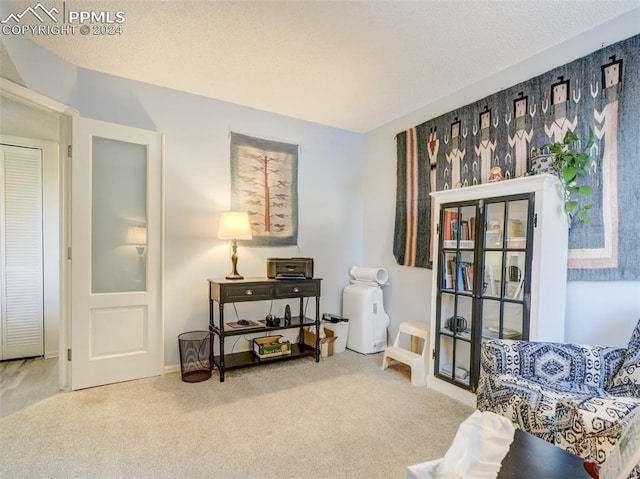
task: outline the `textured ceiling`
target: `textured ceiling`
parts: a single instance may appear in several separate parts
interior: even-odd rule
[[[234,1],[65,1],[66,10],[125,11],[126,17],[122,35],[108,36],[34,36],[32,40],[78,66],[358,132],[366,132],[502,70],[639,6],[640,0],[524,1],[453,1]],[[20,9],[35,2],[4,2],[3,11]]]

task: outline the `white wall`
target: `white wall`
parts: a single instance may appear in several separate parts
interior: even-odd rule
[[[394,338],[399,323],[406,320],[430,321],[429,310],[432,275],[431,270],[398,266],[392,254],[395,211],[396,145],[394,137],[398,133],[451,110],[460,107],[590,53],[600,48],[640,33],[640,9],[637,9],[550,50],[541,53],[488,78],[438,100],[367,134],[365,146],[364,191],[364,243],[363,258],[365,263],[388,268],[391,285],[384,291],[386,309],[391,319],[390,336]],[[640,317],[640,282],[569,282],[568,289],[565,332],[567,341],[621,346],[626,344],[633,328]]]
[[[230,171],[229,132],[233,131],[300,145],[298,175],[299,234],[297,247],[251,248],[240,242],[238,270],[245,276],[265,277],[267,256],[309,256],[315,259],[315,276],[322,278],[321,311],[340,313],[341,307],[341,290],[348,282],[348,269],[361,262],[362,228],[362,178],[364,139],[362,135],[194,95],[72,67],[26,40],[8,39],[5,46],[24,86],[78,110],[82,116],[158,131],[165,135],[165,297],[165,366],[169,368],[179,365],[177,336],[182,332],[207,329],[209,308],[206,278],[223,277],[230,272],[229,242],[216,239],[219,215],[230,206]],[[269,304],[263,304],[250,311],[260,319],[268,313]],[[315,306],[310,304],[308,314]]]

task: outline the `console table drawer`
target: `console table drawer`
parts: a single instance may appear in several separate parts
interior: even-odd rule
[[[273,290],[271,285],[259,284],[239,284],[237,285],[224,285],[220,290],[220,299],[221,303],[265,300],[271,299],[273,295]]]
[[[319,296],[320,292],[319,289],[319,281],[309,281],[301,282],[285,280],[282,280],[274,285],[275,291],[274,296],[278,298],[304,297],[311,296]]]

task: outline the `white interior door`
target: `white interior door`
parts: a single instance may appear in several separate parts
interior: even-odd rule
[[[73,122],[71,245],[71,388],[77,389],[147,377],[161,374],[163,367],[161,293],[162,147],[162,139],[160,133],[76,117]]]
[[[43,254],[42,191],[42,153],[40,149],[0,145],[0,352],[0,360],[13,359],[25,357],[42,356],[44,352]]]

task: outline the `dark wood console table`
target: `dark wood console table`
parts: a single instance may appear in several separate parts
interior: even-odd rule
[[[583,467],[584,459],[561,448],[523,431],[516,430],[510,449],[503,461],[501,469],[497,479],[590,479],[589,475]]]
[[[592,479],[584,467],[584,460],[580,457],[530,434],[517,429],[507,454],[502,461],[497,479]],[[433,460],[420,464],[409,466],[407,470],[407,478],[417,479],[421,478],[434,477],[434,465],[441,460]]]
[[[321,279],[292,279],[280,280],[265,278],[247,278],[242,280],[208,279],[209,285],[210,318],[209,329],[218,339],[219,354],[215,356],[213,345],[211,363],[219,369],[220,382],[224,382],[225,370],[261,364],[267,362],[297,358],[303,356],[314,356],[317,363],[320,358],[319,334],[320,320],[320,299]],[[279,326],[268,326],[261,321],[259,326],[234,329],[225,328],[224,304],[253,301],[269,301],[279,299],[295,299],[299,297],[299,314],[291,317],[291,322],[287,325],[282,318]],[[278,331],[286,329],[299,329],[299,341],[291,346],[291,353],[273,358],[259,358],[251,351],[245,351],[229,354],[225,353],[225,337]],[[316,325],[316,344],[314,348],[304,344],[303,327]],[[315,297],[315,318],[305,318],[304,313],[304,298]],[[215,303],[218,303],[218,322],[215,321]]]

